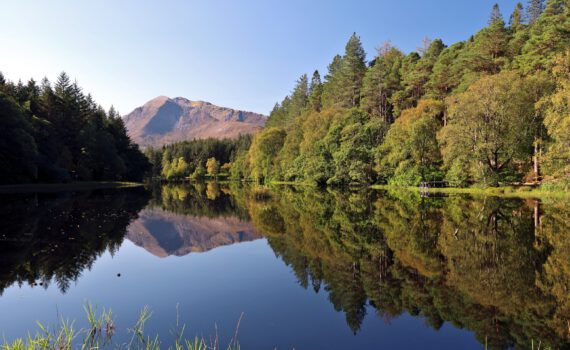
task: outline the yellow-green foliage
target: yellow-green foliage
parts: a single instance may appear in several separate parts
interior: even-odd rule
[[[570,176],[570,49],[557,58],[555,67],[553,71],[555,75],[557,83],[557,87],[556,92],[552,95],[547,97],[543,102],[546,106],[546,111],[544,123],[553,142],[548,145],[548,150],[545,155],[546,169],[556,178],[561,178],[566,179],[566,187],[570,185],[568,179]]]
[[[283,145],[286,135],[285,131],[277,127],[273,127],[264,130],[255,136],[249,151],[248,158],[251,169],[251,176],[256,179],[271,179],[275,172],[275,163],[274,161]]]
[[[220,163],[213,157],[212,157],[208,159],[206,163],[207,174],[213,177],[217,177],[219,173],[220,169]]]
[[[416,185],[423,180],[433,180],[434,170],[441,160],[438,143],[436,137],[438,132],[441,128],[444,109],[444,105],[441,101],[431,100],[420,100],[417,107],[405,110],[390,128],[384,141],[378,149],[378,161],[377,170],[381,178],[394,184],[411,185]]]
[[[458,166],[461,170],[456,173],[467,174],[468,178],[495,185],[518,164],[530,161],[529,153],[532,148],[535,127],[535,109],[536,97],[527,79],[522,78],[515,72],[502,72],[496,75],[486,76],[476,81],[465,92],[448,98],[448,111],[447,126],[443,128],[441,133],[442,151],[446,168],[455,170]],[[447,178],[452,182],[461,183],[461,179]]]
[[[388,43],[383,45],[367,67],[360,38],[355,33],[350,37],[343,53],[334,57],[322,82],[316,71],[309,86],[306,74],[301,76],[291,94],[275,105],[267,122],[268,129],[260,134],[257,143],[275,133],[275,126],[284,134],[274,138],[276,145],[269,156],[258,149],[250,151],[241,171],[236,169],[234,173],[261,179],[335,185],[367,184],[375,182],[409,185],[425,181],[446,181],[453,186],[497,186],[539,180],[544,176],[552,184],[568,183],[567,130],[564,118],[567,114],[568,69],[554,57],[570,48],[570,3],[566,0],[549,0],[543,14],[541,6],[535,6],[527,24],[522,19],[524,9],[522,5],[516,5],[508,26],[497,5],[493,7],[488,25],[466,40],[447,47],[440,39],[426,40],[422,48],[406,55]],[[558,92],[550,97],[554,80],[558,81]],[[545,128],[554,142],[547,144]],[[545,96],[545,103],[534,105]]]

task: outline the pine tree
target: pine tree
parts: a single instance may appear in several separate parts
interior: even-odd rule
[[[431,42],[421,57],[415,52],[411,54],[404,60],[401,71],[402,83],[403,90],[394,95],[394,103],[397,115],[406,108],[414,107],[419,99],[425,94],[426,85],[430,78],[434,66],[439,56],[445,47],[441,39],[437,39]]]
[[[287,119],[286,123],[288,123],[298,116],[303,112],[306,107],[308,103],[309,91],[308,78],[306,74],[303,74],[297,81],[294,89],[291,94],[290,102]]]
[[[341,69],[341,79],[339,88],[341,89],[340,97],[341,97],[340,105],[346,107],[357,107],[360,102],[360,92],[362,85],[362,81],[366,72],[366,55],[359,37],[354,32],[345,48],[345,54],[343,57]]]
[[[397,49],[385,44],[378,51],[378,56],[373,60],[373,65],[367,72],[363,81],[361,107],[367,112],[376,117],[380,117],[385,122],[390,124],[393,120],[393,106],[390,100],[393,94],[401,88],[400,70],[404,56],[402,52]]]
[[[545,9],[544,0],[529,0],[528,2],[526,15],[529,25],[533,25],[538,19],[544,10]]]
[[[57,79],[55,86],[55,93],[58,97],[62,98],[70,93],[71,82],[69,77],[66,72],[61,72]]]
[[[339,86],[341,68],[342,64],[342,58],[340,55],[336,55],[328,66],[328,71],[325,77],[325,82],[323,85],[323,91],[322,100],[323,106],[328,107],[333,106],[339,99],[338,95],[339,93],[338,84]]]
[[[312,110],[316,111],[320,111],[322,107],[322,100],[323,86],[319,72],[316,69],[313,74],[309,88],[309,104]]]
[[[340,70],[342,63],[342,56],[336,54],[332,61],[328,66],[328,72],[326,76],[325,75],[325,80],[328,82],[332,81]]]
[[[490,18],[489,23],[490,27],[498,22],[503,22],[504,24],[504,20],[502,15],[498,4],[494,4],[492,9]]]
[[[523,27],[523,6],[520,2],[518,3],[517,3],[514,10],[510,17],[509,22],[509,27],[515,32],[519,30]]]
[[[515,67],[519,69],[526,74],[542,70],[547,70],[552,68],[554,59],[557,55],[563,52],[570,44],[570,12],[570,4],[568,0],[549,0],[546,5],[545,10],[530,28],[530,34],[529,38],[524,45],[519,56],[515,60]]]
[[[314,88],[322,84],[320,74],[318,70],[315,70],[312,76],[311,81],[309,87],[309,94],[311,94],[314,90]]]
[[[429,97],[442,100],[452,91],[460,85],[464,72],[464,66],[459,58],[463,52],[465,47],[465,42],[459,42],[443,50],[434,65],[432,71],[429,82],[426,85],[426,89]]]
[[[465,68],[466,72],[473,72],[474,78],[482,73],[497,74],[508,61],[507,55],[510,36],[510,32],[506,27],[498,6],[494,4],[488,26],[477,33],[467,45],[462,58],[465,62]],[[466,81],[468,85],[472,81]],[[466,77],[471,77],[466,74]]]

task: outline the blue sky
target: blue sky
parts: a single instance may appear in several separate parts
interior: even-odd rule
[[[447,45],[467,38],[476,31],[486,25],[492,5],[497,1],[506,20],[516,4],[516,0],[352,0],[348,1],[316,0],[259,1],[247,0],[156,0],[38,1],[26,0],[8,0],[0,2],[0,70],[10,80],[48,77],[52,82],[63,69],[107,109],[112,103],[123,115],[157,95],[182,96],[194,100],[204,100],[220,105],[268,114],[274,103],[288,94],[299,76],[319,68],[323,76],[334,54],[342,53],[347,40],[354,31],[360,35],[369,59],[373,59],[375,48],[387,40],[407,53],[421,46],[423,37],[442,38]]]

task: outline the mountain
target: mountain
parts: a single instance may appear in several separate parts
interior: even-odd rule
[[[177,214],[157,208],[149,208],[141,211],[136,220],[129,225],[126,237],[136,245],[142,247],[150,253],[159,257],[164,257],[172,255],[181,256],[194,252],[205,252],[217,247],[247,241],[255,240],[262,237],[255,230],[251,223],[243,221],[236,217],[223,217],[211,218]]]
[[[221,107],[202,101],[191,101],[181,97],[171,98],[160,96],[149,101],[142,106],[137,108],[123,118],[130,137],[142,147],[157,146],[184,140],[208,138],[235,138],[242,134],[250,134],[259,131],[264,125],[267,117],[261,114]]]

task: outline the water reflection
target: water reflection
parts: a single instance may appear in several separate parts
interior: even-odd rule
[[[205,252],[220,246],[253,240],[261,238],[250,222],[248,214],[236,204],[228,189],[221,189],[218,183],[203,184],[199,183],[192,186],[157,186],[153,188],[154,199],[150,205],[139,213],[139,218],[128,227],[127,238],[137,245],[142,247],[152,254],[161,257],[172,255],[181,256],[194,252]]]
[[[389,321],[405,313],[424,318],[432,329],[440,329],[446,322],[473,332],[479,341],[491,348],[528,348],[533,341],[556,348],[568,348],[570,319],[570,205],[562,201],[541,202],[533,200],[455,197],[439,198],[421,198],[409,192],[385,192],[373,191],[341,192],[279,187],[262,196],[254,189],[237,185],[197,184],[197,185],[153,187],[151,202],[143,190],[54,196],[42,195],[3,199],[0,262],[0,286],[1,290],[14,283],[41,283],[45,286],[54,280],[63,292],[105,250],[116,251],[125,237],[153,254],[161,257],[207,251],[220,246],[264,237],[276,255],[292,269],[301,287],[313,293],[326,293],[332,307],[345,315],[347,326],[357,335],[365,317],[378,317]],[[377,315],[367,315],[367,310],[373,310]]]
[[[373,305],[378,315],[388,320],[404,313],[423,316],[433,328],[439,329],[445,321],[473,331],[480,342],[488,344],[489,348],[526,347],[533,342],[541,341],[557,348],[568,348],[570,320],[569,299],[570,282],[569,237],[570,209],[565,202],[540,203],[534,200],[483,198],[477,199],[461,197],[422,199],[408,192],[374,193],[367,191],[355,193],[320,192],[285,189],[273,192],[271,199],[266,201],[244,200],[255,226],[266,235],[272,248],[295,272],[301,285],[318,291],[324,287],[334,308],[345,312],[347,324],[356,333],[365,317],[367,303]]]
[[[107,191],[103,190],[91,192],[48,194],[2,194],[0,202],[0,286],[0,294],[8,287],[16,282],[20,285],[25,283],[32,287],[41,286],[46,289],[53,282],[63,293],[69,288],[70,284],[78,279],[84,270],[89,269],[98,257],[106,251],[115,252],[122,245],[127,225],[136,217],[138,212],[148,203],[149,197],[148,193],[142,189],[130,189],[119,191]]]

